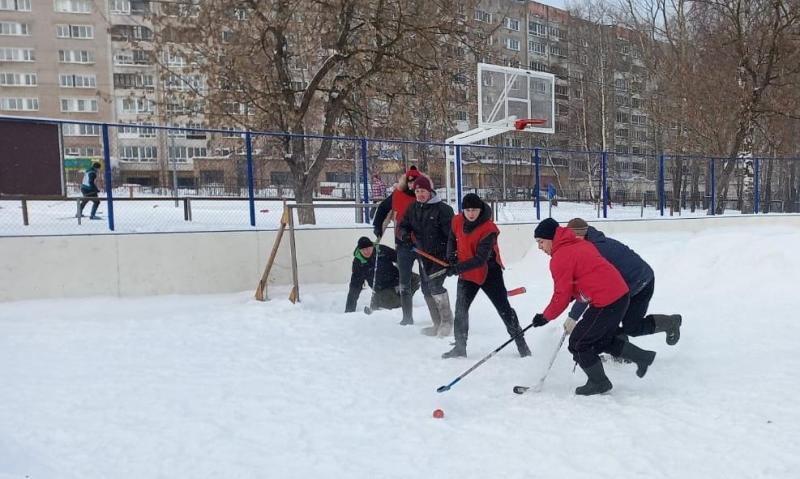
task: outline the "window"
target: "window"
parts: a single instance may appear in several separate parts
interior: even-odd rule
[[[642,102],[640,98],[636,98],[634,97],[630,99],[631,101],[631,106],[634,108],[641,108]]]
[[[615,88],[620,89],[627,90],[629,85],[627,80],[623,79],[615,79]]]
[[[118,131],[120,138],[156,138],[156,131],[154,128],[150,128],[134,126],[127,126],[123,127],[120,127]],[[146,125],[151,125],[151,123],[143,123]]]
[[[528,25],[529,35],[540,36],[546,36],[546,30],[545,25],[537,22],[529,22]]]
[[[5,86],[9,86],[32,87],[37,86],[38,80],[36,73],[18,73],[0,72],[0,85]]]
[[[354,180],[354,172],[326,172],[326,182],[343,183],[352,183]]]
[[[0,62],[4,61],[9,62],[31,62],[36,59],[33,54],[33,48],[0,48]]]
[[[619,123],[629,123],[629,116],[626,112],[616,112],[616,122]]]
[[[621,154],[628,154],[628,146],[626,145],[616,145],[615,148],[616,153]]]
[[[27,36],[31,35],[31,30],[30,25],[26,23],[12,22],[0,22],[0,35],[21,36]]]
[[[549,67],[545,64],[540,62],[531,61],[528,67],[532,70],[537,71],[547,72]]]
[[[198,91],[200,92],[205,91],[205,79],[200,75],[186,75],[184,76],[172,74],[165,81],[165,87],[170,90],[185,91]]]
[[[154,88],[154,76],[149,74],[124,73],[126,74],[114,74],[114,87],[123,89],[140,88]]]
[[[155,146],[137,146],[122,146],[120,154],[120,160],[125,161],[156,162],[158,156],[157,153],[158,148]]]
[[[568,116],[569,114],[569,109],[568,105],[560,103],[559,102],[556,106],[558,116]]]
[[[100,125],[90,124],[72,124],[66,123],[62,125],[62,131],[64,136],[100,136],[101,129]]]
[[[642,142],[646,142],[647,140],[647,131],[643,130],[634,130],[634,138],[639,141]]]
[[[74,25],[60,24],[56,26],[58,38],[89,39],[94,39],[94,27],[90,25]]]
[[[569,87],[566,85],[555,85],[555,97],[558,99],[568,100],[569,98]]]
[[[15,111],[37,111],[39,108],[39,102],[38,98],[26,98],[4,97],[0,97],[0,110]]]
[[[552,55],[560,57],[566,57],[566,53],[560,46],[556,45],[551,45],[550,47],[550,51]]]
[[[87,50],[59,50],[59,62],[64,63],[78,63],[85,64],[94,63],[94,52]]]
[[[506,17],[504,23],[504,25],[507,29],[515,31],[519,31],[520,29],[520,21],[516,19],[512,18]]]
[[[561,30],[558,26],[552,25],[551,24],[548,28],[548,32],[550,36],[556,37],[560,39],[564,39],[566,37],[565,32]]]
[[[631,117],[631,123],[635,125],[637,125],[646,126],[647,122],[647,116],[645,115],[640,115],[632,114]]]
[[[169,66],[177,67],[181,67],[186,65],[185,59],[180,54],[170,51],[166,51],[166,61]]]
[[[244,133],[239,133],[233,128],[228,127],[224,127],[221,129],[226,131],[222,135],[223,138],[242,138],[244,137]]]
[[[462,110],[459,110],[455,112],[454,111],[453,118],[455,121],[467,121],[468,116],[467,112]]]
[[[520,51],[520,41],[516,39],[510,38],[506,38],[505,45],[507,49],[515,51]]]
[[[31,0],[0,0],[0,10],[21,11],[31,11]]]
[[[119,101],[119,110],[124,113],[150,113],[154,112],[154,102],[146,98],[121,98]]]
[[[61,112],[76,112],[81,113],[94,112],[98,112],[98,103],[97,99],[91,98],[61,98],[60,104],[61,104]]]
[[[96,75],[92,74],[85,75],[75,74],[59,74],[59,85],[64,88],[96,88]]]
[[[291,176],[290,172],[272,171],[270,174],[270,181],[271,185],[282,186],[288,186],[292,184]]]
[[[627,129],[621,129],[621,128],[615,130],[615,136],[619,138],[628,138],[629,134],[629,130]]]
[[[153,34],[152,30],[144,26],[132,25],[115,25],[110,29],[111,36],[113,41],[149,41],[153,39]]]
[[[522,142],[520,138],[512,138],[506,137],[504,142],[506,147],[513,147],[517,148],[522,146]]]
[[[92,0],[54,0],[54,11],[64,13],[73,13],[88,14],[92,12]]]
[[[131,5],[129,0],[110,0],[109,5],[109,9],[110,13],[115,14],[129,14],[131,11]]]
[[[475,11],[474,18],[475,20],[480,22],[491,23],[492,21],[491,14],[481,10],[476,9]]]
[[[68,147],[65,147],[65,155],[71,156],[88,157],[97,157],[101,156],[101,148],[97,147],[87,146],[72,146]]]
[[[546,45],[543,43],[541,43],[533,41],[529,41],[528,44],[528,50],[531,52],[543,55],[547,54],[546,53]]]
[[[629,107],[630,105],[630,101],[629,97],[622,95],[616,95],[615,98],[616,104],[619,108],[619,106],[624,107]]]
[[[144,50],[116,50],[114,54],[114,63],[117,65],[149,65],[150,63],[149,52]]]

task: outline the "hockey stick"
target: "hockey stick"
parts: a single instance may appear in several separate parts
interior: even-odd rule
[[[412,248],[412,251],[434,263],[446,268],[450,266],[448,263],[426,252],[415,247],[416,248]]]
[[[552,367],[563,344],[567,335],[567,331],[564,331],[556,348],[551,357],[548,365],[544,373],[535,385],[531,387],[523,386],[514,386],[513,391],[518,394],[523,394],[527,392],[537,392],[541,391],[543,385]]]
[[[534,325],[530,324],[516,334],[482,359],[448,384],[438,387],[436,392],[441,393],[450,390],[452,386],[459,382],[463,378],[479,367],[484,363],[509,344],[514,341],[519,337],[524,336],[524,333]]]
[[[519,287],[508,291],[507,295],[510,297],[526,293],[526,288],[524,287]]]

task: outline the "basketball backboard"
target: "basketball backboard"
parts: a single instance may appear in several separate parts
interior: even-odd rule
[[[503,66],[478,63],[478,128],[508,127],[513,129],[515,120],[526,119],[538,119],[545,120],[540,124],[530,123],[524,131],[555,134],[555,101],[554,94],[555,78],[553,74]]]

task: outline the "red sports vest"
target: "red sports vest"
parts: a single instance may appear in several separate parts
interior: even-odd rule
[[[487,220],[469,233],[465,233],[463,227],[466,220],[462,212],[454,217],[452,224],[452,230],[457,240],[457,253],[459,262],[464,262],[474,257],[477,251],[478,244],[488,235],[492,233],[499,235],[499,229],[493,221]],[[460,274],[460,278],[482,285],[487,277],[488,271],[488,265],[485,263],[479,267]],[[498,243],[497,240],[493,247],[496,261],[500,266],[504,268],[500,255]]]
[[[398,239],[400,237],[399,226],[408,207],[416,201],[416,197],[412,195],[409,195],[404,192],[397,190],[392,193],[392,208],[395,212],[395,234]]]

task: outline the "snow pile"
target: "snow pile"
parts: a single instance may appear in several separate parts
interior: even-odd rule
[[[608,364],[606,370],[615,387],[608,395],[585,398],[572,395],[585,378],[562,349],[541,393],[518,396],[511,392],[512,385],[533,383],[540,376],[561,332],[559,323],[529,333],[533,357],[520,360],[511,345],[446,393],[434,392],[508,338],[500,320],[482,293],[472,307],[468,360],[440,360],[450,341],[418,334],[428,321],[422,296],[415,298],[417,325],[400,328],[398,311],[342,314],[348,285],[304,286],[302,304],[290,305],[285,290],[272,291],[273,301],[258,304],[247,294],[127,299],[106,298],[0,303],[0,478],[307,478],[311,477],[392,478],[654,477],[659,478],[798,477],[800,430],[797,295],[800,231],[788,228],[764,227],[747,231],[723,229],[701,234],[642,234],[620,237],[653,265],[657,280],[651,312],[684,314],[681,342],[674,347],[665,346],[663,334],[633,340],[639,345],[659,352],[645,379],[636,378],[633,365]],[[524,324],[547,303],[551,289],[546,257],[534,247],[521,262],[510,265],[505,279],[509,288],[526,285],[528,293],[511,299]],[[435,408],[444,409],[444,420],[430,417]],[[454,301],[454,279],[446,282]],[[365,290],[360,307],[369,300]]]

